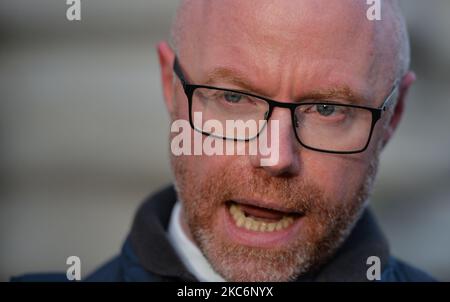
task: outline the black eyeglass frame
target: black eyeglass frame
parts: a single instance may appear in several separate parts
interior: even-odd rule
[[[286,103],[277,101],[264,97],[250,93],[244,92],[238,90],[228,89],[206,85],[202,85],[192,84],[187,81],[177,58],[175,55],[173,66],[173,70],[181,82],[184,91],[188,99],[189,115],[189,122],[193,130],[197,131],[207,136],[213,136],[212,134],[196,128],[193,122],[192,115],[192,99],[195,89],[200,88],[213,89],[223,91],[225,91],[257,98],[267,102],[269,106],[269,111],[265,114],[266,126],[275,107],[290,109],[293,127],[295,127],[295,111],[297,107],[308,105],[331,105],[364,109],[371,112],[372,120],[369,135],[366,143],[363,148],[355,151],[338,151],[315,148],[304,144],[299,137],[297,131],[293,129],[298,142],[305,148],[315,151],[334,154],[352,154],[364,152],[370,144],[371,139],[375,125],[382,115],[393,103],[393,96],[398,87],[396,80],[391,91],[385,99],[380,107],[376,108],[358,105],[327,102],[322,103],[318,102]],[[254,137],[245,139],[230,138],[219,136],[224,140],[245,141],[249,141],[257,138],[263,130],[265,126]]]

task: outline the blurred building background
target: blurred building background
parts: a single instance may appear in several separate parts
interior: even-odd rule
[[[64,0],[1,0],[0,8],[0,280],[5,281],[12,275],[36,271],[65,271],[67,256],[78,255],[82,262],[82,276],[86,276],[92,269],[117,253],[128,230],[136,208],[145,196],[171,180],[168,162],[168,119],[162,99],[155,46],[156,41],[167,37],[177,2],[164,0],[82,0],[82,22],[68,22],[65,18],[67,7]],[[379,176],[372,201],[395,254],[443,280],[450,281],[450,134],[450,2],[446,0],[402,0],[409,25],[413,50],[413,67],[418,75],[418,81],[411,93],[405,118],[396,136],[383,155]]]

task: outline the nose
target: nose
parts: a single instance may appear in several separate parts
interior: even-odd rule
[[[251,157],[251,163],[254,168],[263,169],[271,176],[280,177],[289,177],[298,175],[300,170],[300,151],[299,144],[294,134],[291,118],[291,114],[289,110],[285,108],[275,108],[263,132],[267,132],[262,137],[266,136],[267,142],[267,146],[271,148],[271,153],[278,152],[278,158],[274,161],[270,161],[270,165],[263,165],[261,160],[265,157],[261,153],[258,149],[257,155]],[[274,124],[278,122],[278,127]],[[272,150],[276,148],[279,150]]]

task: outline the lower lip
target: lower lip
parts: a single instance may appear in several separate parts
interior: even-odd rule
[[[295,219],[295,220],[291,225],[284,229],[278,231],[268,232],[262,232],[249,230],[237,226],[231,214],[227,205],[224,205],[221,210],[221,215],[225,233],[236,243],[249,246],[272,248],[285,245],[292,241],[298,234],[303,223],[304,216]]]

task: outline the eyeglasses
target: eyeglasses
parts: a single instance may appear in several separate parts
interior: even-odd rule
[[[393,102],[393,97],[397,88],[397,80],[393,86],[392,90],[379,108],[373,108],[359,105],[336,103],[325,101],[314,102],[288,103],[280,102],[246,92],[203,85],[188,84],[177,58],[175,57],[173,69],[180,80],[188,101],[190,126],[195,130],[205,135],[238,141],[249,141],[258,137],[268,122],[275,107],[286,108],[290,110],[293,128],[299,143],[305,148],[320,152],[343,154],[359,153],[366,150],[370,142],[374,127],[382,115]],[[207,120],[215,120],[221,122],[223,126],[228,120],[239,121],[241,125],[247,128],[243,131],[239,131],[231,136],[222,129],[205,125]],[[202,119],[198,120],[193,117],[196,112],[202,113]],[[254,124],[256,127],[246,127]]]

